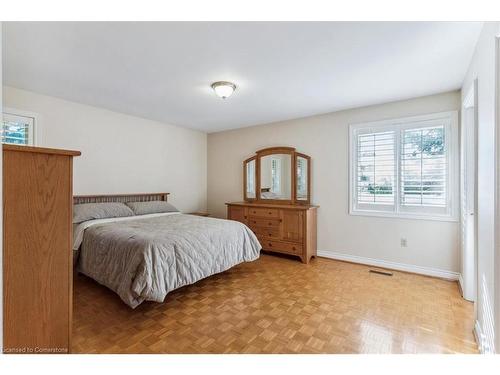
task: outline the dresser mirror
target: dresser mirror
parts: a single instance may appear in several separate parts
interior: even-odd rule
[[[294,148],[288,147],[274,147],[257,151],[256,155],[244,161],[243,165],[244,173],[244,201],[250,201],[263,202],[275,204],[310,204],[310,156],[296,152]]]
[[[247,159],[244,164],[245,173],[244,176],[245,184],[244,182],[245,188],[244,194],[245,196],[245,200],[251,200],[256,198],[256,159],[255,157]]]
[[[309,201],[309,165],[310,159],[307,155],[297,154],[296,159],[296,166],[295,170],[296,174],[296,199],[299,201]]]
[[[292,154],[277,154],[264,155],[260,159],[260,199],[271,200],[286,200],[290,201],[292,198]]]

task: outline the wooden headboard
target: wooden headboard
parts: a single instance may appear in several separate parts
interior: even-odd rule
[[[94,203],[117,202],[135,202],[158,201],[167,201],[168,193],[139,193],[137,194],[124,194],[102,195],[79,195],[73,197],[73,204]]]

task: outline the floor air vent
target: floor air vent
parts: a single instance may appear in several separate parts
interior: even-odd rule
[[[378,270],[370,269],[369,272],[372,273],[378,274],[386,276],[393,276],[393,274],[391,272],[387,271]]]

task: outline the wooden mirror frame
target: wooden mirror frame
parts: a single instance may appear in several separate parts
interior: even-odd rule
[[[288,204],[309,205],[311,201],[311,157],[305,154],[296,152],[295,148],[291,147],[272,147],[256,151],[256,155],[247,159],[243,163],[243,196],[245,201],[252,202],[274,204]],[[270,199],[261,199],[260,195],[261,191],[261,183],[260,179],[261,165],[261,158],[273,154],[287,154],[291,155],[291,199],[284,200]],[[307,199],[298,200],[296,188],[297,186],[297,169],[296,171],[297,159],[299,156],[307,160]],[[255,169],[255,198],[248,198],[246,190],[247,182],[247,176],[246,172],[247,164],[253,160],[255,160],[256,164]]]

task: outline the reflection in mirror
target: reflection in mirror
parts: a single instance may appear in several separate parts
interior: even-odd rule
[[[292,179],[291,172],[291,166],[292,158],[290,154],[272,154],[261,157],[260,162],[260,199],[289,200],[291,199],[291,184]]]
[[[297,194],[297,200],[308,200],[308,168],[307,170],[308,164],[307,159],[298,155],[296,159],[297,161],[296,170],[297,176],[296,174]]]
[[[255,179],[256,175],[255,168],[256,164],[256,160],[254,159],[246,163],[246,198],[251,199],[255,199],[256,197],[256,188],[255,190],[256,183]]]

